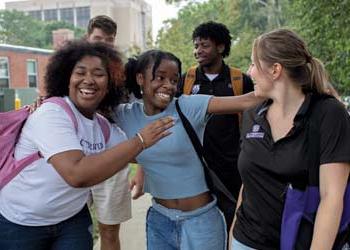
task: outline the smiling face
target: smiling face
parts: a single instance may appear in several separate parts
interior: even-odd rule
[[[108,34],[101,29],[99,28],[94,28],[92,32],[88,36],[87,38],[88,42],[100,42],[105,43],[105,44],[110,46],[113,47],[115,42],[115,34]]]
[[[69,96],[72,101],[75,105],[78,110],[85,116],[90,119],[92,118],[94,113],[105,96],[108,90],[108,74],[104,65],[99,57],[93,56],[84,56],[81,60],[77,62],[73,69],[70,79],[69,88]]]
[[[256,58],[255,60],[252,52],[252,61],[251,65],[250,65],[247,73],[249,74],[253,81],[254,85],[254,92],[256,96],[263,97],[269,97],[269,93],[273,88],[273,79],[271,73],[270,75],[271,68],[267,64],[260,60],[259,63],[261,68],[258,68],[256,61]]]
[[[209,38],[202,38],[198,37],[193,41],[194,47],[194,51],[193,49],[194,56],[200,66],[205,67],[210,67],[218,63],[221,63],[222,59],[222,57],[221,53],[222,53],[224,49],[224,45],[223,44],[219,45],[216,45],[214,41],[213,41]]]
[[[145,107],[145,110],[148,115],[154,115],[163,111],[169,104],[172,100],[176,92],[177,86],[179,79],[179,70],[177,62],[167,59],[163,59],[156,70],[154,76],[154,80],[152,75],[153,63],[147,68],[144,74],[137,74],[137,81],[143,91],[143,99]]]

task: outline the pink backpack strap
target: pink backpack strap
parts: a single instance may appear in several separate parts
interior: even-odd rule
[[[1,169],[0,182],[0,190],[16,176],[27,166],[34,162],[34,161],[38,160],[43,157],[40,154],[40,152],[36,152],[18,161],[16,161],[13,167],[9,167],[11,166],[9,158],[8,162],[9,161],[8,163],[5,162],[5,166]],[[6,165],[7,163],[8,165],[7,167]]]
[[[71,108],[67,102],[61,97],[51,97],[49,98],[44,100],[43,103],[50,102],[50,103],[54,103],[58,105],[64,109],[67,114],[68,114],[74,125],[76,132],[78,131],[78,125],[77,120]]]
[[[102,130],[105,141],[105,144],[107,144],[109,140],[110,136],[110,128],[109,123],[106,118],[99,114],[96,114],[96,117],[99,124]]]

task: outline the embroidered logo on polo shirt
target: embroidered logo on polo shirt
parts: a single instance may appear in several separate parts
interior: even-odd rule
[[[195,84],[192,89],[192,94],[197,94],[198,93],[200,89],[200,85],[199,84]]]
[[[246,136],[247,139],[252,138],[263,138],[264,136],[264,132],[259,132],[260,128],[260,125],[256,124],[254,124],[252,128],[252,132],[247,133]]]

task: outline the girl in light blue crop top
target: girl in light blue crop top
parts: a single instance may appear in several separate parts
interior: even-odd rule
[[[175,124],[170,130],[172,134],[162,140],[158,144],[148,148],[148,142],[139,134],[140,139],[144,144],[144,151],[136,157],[138,163],[143,166],[145,179],[144,190],[153,196],[153,204],[147,215],[147,243],[148,249],[182,249],[223,250],[226,246],[226,228],[224,220],[216,205],[216,201],[208,191],[202,165],[198,158],[190,140],[184,128],[176,110],[174,97],[179,79],[181,75],[181,62],[177,57],[170,53],[157,50],[151,50],[140,55],[138,59],[130,59],[126,66],[127,76],[127,87],[139,91],[143,99],[143,103],[139,102],[120,105],[114,110],[114,119],[123,130],[130,137],[134,136],[145,125],[162,117],[169,116],[174,117]],[[205,95],[183,96],[179,98],[179,105],[197,133],[198,137],[202,140],[206,123],[211,113],[235,113],[256,104],[258,101],[252,93],[243,96],[233,97],[214,97]]]

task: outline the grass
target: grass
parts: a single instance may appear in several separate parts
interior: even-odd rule
[[[95,244],[97,240],[99,235],[98,225],[96,217],[96,215],[93,205],[91,208],[90,206],[90,211],[93,223],[93,238]],[[135,175],[137,166],[137,164],[132,164],[134,163],[130,164],[129,163],[130,171],[129,178],[131,178]]]
[[[130,166],[130,171],[129,178],[135,177],[134,176],[136,172],[137,166],[137,164],[133,163],[132,163],[128,165]]]

